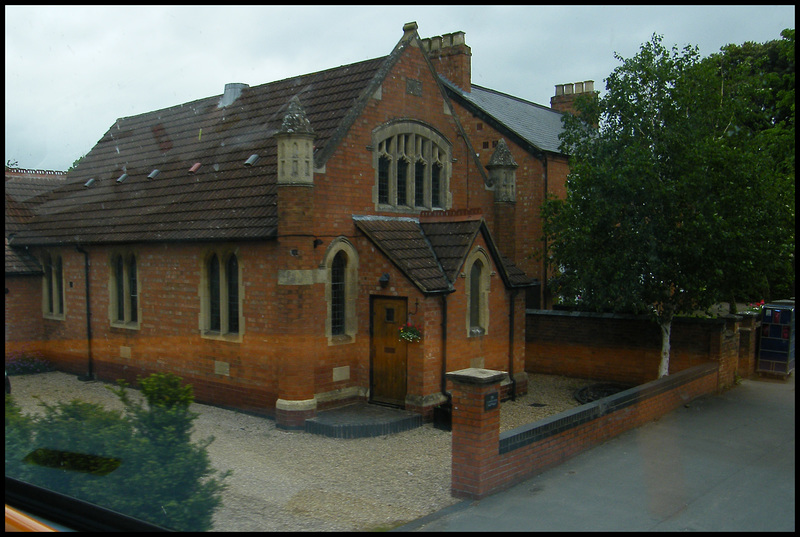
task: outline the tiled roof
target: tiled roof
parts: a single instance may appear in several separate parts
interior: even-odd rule
[[[14,168],[10,168],[5,170],[5,193],[13,199],[19,202],[26,202],[31,201],[37,203],[42,202],[42,196],[65,184],[66,180],[65,172],[45,170],[33,170]]]
[[[470,92],[464,91],[440,75],[440,79],[447,89],[449,95],[468,108],[479,112],[487,118],[503,126],[526,143],[541,151],[561,153],[559,135],[562,131],[562,113],[543,106],[496,91],[473,84]]]
[[[56,191],[53,199],[40,206],[28,229],[21,232],[12,240],[12,244],[41,245],[71,243],[103,243],[164,241],[261,239],[274,237],[277,231],[276,185],[277,147],[273,134],[280,128],[291,98],[297,96],[315,133],[315,160],[325,152],[326,145],[338,136],[354,106],[364,95],[387,58],[379,58],[245,89],[231,105],[219,108],[220,95],[135,116],[119,119],[68,176],[68,184]],[[245,162],[254,153],[261,157],[255,165],[245,166]],[[198,161],[202,166],[191,175],[188,170]],[[147,178],[155,168],[161,171],[154,179]],[[128,176],[121,182],[117,181],[124,173]],[[91,186],[83,186],[92,178]]]
[[[357,227],[423,292],[432,293],[450,292],[451,285],[441,267],[436,256],[417,219],[407,217],[354,216],[353,219]]]
[[[37,260],[23,248],[15,249],[9,246],[8,239],[20,232],[33,217],[35,207],[47,199],[49,193],[55,189],[65,184],[65,176],[64,172],[44,170],[31,170],[15,168],[5,170],[5,275],[19,275],[42,274],[41,267]]]
[[[6,238],[5,243],[5,276],[16,275],[16,276],[29,275],[39,275],[43,273],[42,267],[37,260],[24,249],[15,249],[10,247]]]
[[[424,293],[449,293],[479,232],[483,234],[507,287],[525,287],[535,283],[497,250],[481,215],[469,214],[465,211],[449,211],[445,213],[440,212],[424,213],[419,218],[379,216],[353,216],[356,226]]]

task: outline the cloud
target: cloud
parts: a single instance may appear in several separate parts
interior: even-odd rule
[[[240,82],[253,86],[389,54],[402,35],[403,23],[417,21],[422,38],[463,30],[471,50],[474,83],[547,106],[556,84],[593,79],[597,89],[604,89],[603,79],[620,63],[613,58],[614,51],[630,58],[654,32],[663,34],[665,45],[696,43],[704,56],[717,51],[723,44],[778,39],[781,28],[794,26],[794,6],[475,6],[434,5],[373,7],[355,6],[6,6],[6,159],[16,159],[23,168],[67,169],[76,158],[88,152],[117,118],[172,106],[223,93],[225,83]]]

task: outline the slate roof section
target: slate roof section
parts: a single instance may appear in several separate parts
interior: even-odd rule
[[[531,286],[536,283],[498,251],[482,217],[478,214],[467,211],[433,211],[421,214],[420,218],[379,216],[353,216],[354,223],[376,246],[388,258],[424,293],[431,294],[452,292],[454,284],[479,232],[483,234],[506,286],[510,288]]]
[[[273,136],[280,129],[292,97],[298,98],[315,133],[315,156],[325,152],[327,144],[341,134],[354,107],[368,98],[375,80],[386,68],[387,56],[253,87],[243,87],[240,96],[228,106],[219,107],[220,95],[118,120],[68,176],[68,183],[54,192],[53,198],[38,208],[36,218],[10,244],[39,245],[179,241],[271,239],[277,232],[277,144]],[[253,167],[243,165],[253,153],[261,157]],[[202,166],[191,175],[188,169],[199,162]],[[155,169],[161,170],[155,179],[146,177]],[[124,172],[128,176],[123,182],[116,181]],[[90,187],[83,186],[89,179],[96,179]]]
[[[507,134],[512,135],[535,150],[561,154],[559,135],[563,130],[561,118],[563,114],[548,107],[540,105],[509,95],[473,84],[470,92],[466,92],[440,75],[440,79],[447,90],[448,94],[463,106],[494,124],[500,131],[507,130]]]

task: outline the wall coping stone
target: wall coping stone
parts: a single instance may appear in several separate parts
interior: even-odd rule
[[[465,384],[483,386],[498,383],[506,377],[507,373],[502,371],[498,371],[479,368],[468,368],[460,370],[446,373],[446,377],[451,380]]]
[[[580,317],[610,319],[641,320],[646,321],[651,321],[656,324],[649,315],[639,315],[615,313],[591,312],[585,311],[563,310],[526,309],[526,315],[533,315],[561,317]],[[724,314],[717,317],[674,316],[673,325],[676,323],[697,323],[720,324],[741,319],[743,314]]]
[[[583,405],[507,431],[501,432],[499,436],[499,453],[503,454],[525,446],[610,414],[643,400],[671,390],[717,370],[717,363],[708,362],[629,389]]]

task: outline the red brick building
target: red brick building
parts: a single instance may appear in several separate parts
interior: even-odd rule
[[[194,385],[196,400],[275,416],[280,427],[296,428],[320,409],[360,399],[403,407],[430,416],[434,407],[446,401],[444,373],[473,366],[508,372],[503,389],[524,394],[525,302],[540,303],[545,268],[529,254],[541,247],[538,208],[546,193],[563,193],[567,159],[559,153],[560,112],[470,84],[470,50],[460,33],[420,40],[413,22],[388,56],[258,86],[227,84],[225,94],[118,120],[9,242],[13,250],[35,256],[41,268],[38,348],[64,370],[111,380],[162,371],[172,371]],[[401,326],[417,327],[422,339],[400,339]]]
[[[39,260],[24,248],[10,248],[9,241],[33,218],[35,208],[43,202],[49,192],[65,184],[65,173],[58,171],[5,168],[5,303],[4,307],[5,319],[5,355],[7,359],[24,356],[33,357],[42,357],[40,343],[43,338],[42,313],[42,277],[44,272]]]

